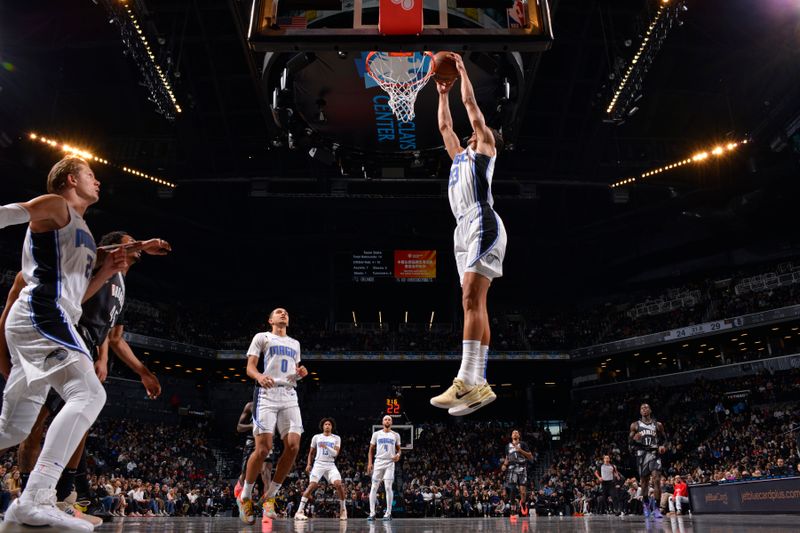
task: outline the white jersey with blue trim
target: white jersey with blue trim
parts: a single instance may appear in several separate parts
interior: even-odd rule
[[[57,230],[35,233],[28,228],[24,241],[22,257],[22,275],[26,285],[21,292],[18,301],[27,302],[26,306],[14,306],[20,312],[30,313],[30,319],[37,331],[46,338],[80,351],[85,351],[83,343],[76,338],[74,325],[78,323],[82,312],[81,304],[90,280],[96,259],[96,247],[94,239],[84,219],[69,206],[70,222],[65,226]]]
[[[455,156],[452,163],[448,187],[448,193],[451,209],[455,218],[459,221],[468,213],[477,207],[484,206],[493,207],[493,198],[491,192],[491,186],[496,158],[475,152],[471,147],[468,147]]]
[[[376,446],[375,463],[389,463],[393,462],[393,457],[397,454],[396,447],[401,444],[400,435],[396,432],[391,430],[387,432],[382,429],[373,433],[371,440],[371,444]]]
[[[299,341],[289,336],[279,336],[267,331],[255,335],[247,352],[248,357],[258,357],[257,370],[263,374],[273,379],[275,386],[267,389],[256,384],[254,401],[258,402],[260,399],[282,404],[297,404],[297,398],[295,390],[297,378],[296,373],[296,367],[301,363],[301,351]]]
[[[312,436],[311,447],[316,449],[314,464],[334,464],[335,462],[336,447],[341,447],[341,438],[335,434],[327,435],[322,433]]]

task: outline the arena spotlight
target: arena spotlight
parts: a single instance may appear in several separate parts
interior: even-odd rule
[[[669,32],[678,20],[679,15],[685,11],[680,9],[684,2],[678,3],[662,0],[659,5],[655,15],[646,29],[641,43],[631,60],[626,70],[619,77],[606,110],[608,117],[606,121],[621,124],[627,116],[633,115],[628,110],[632,103],[641,97],[641,88],[646,74],[654,60]],[[609,75],[609,79],[618,79],[613,71]]]
[[[123,45],[128,55],[134,60],[144,79],[143,83],[150,93],[149,99],[155,104],[158,112],[162,114],[169,120],[173,120],[177,114],[181,113],[182,109],[177,100],[169,80],[166,69],[162,69],[156,59],[156,55],[151,47],[141,23],[127,0],[104,0],[102,3],[110,18],[117,21]]]
[[[138,170],[130,167],[117,165],[88,151],[54,139],[32,132],[28,136],[29,140],[39,142],[66,153],[75,155],[91,162],[100,163],[107,166],[115,168],[153,182],[164,187],[175,188],[177,185],[161,178],[153,176]]]
[[[718,158],[722,157],[733,151],[742,144],[748,144],[746,139],[739,142],[729,142],[723,145],[721,144],[716,145],[708,150],[697,152],[691,156],[685,159],[643,172],[638,176],[623,179],[611,184],[610,187],[615,188],[632,184],[639,180],[646,178],[687,165],[694,163],[699,164],[709,159],[712,155]]]

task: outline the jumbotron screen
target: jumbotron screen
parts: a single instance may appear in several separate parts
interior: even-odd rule
[[[365,250],[352,253],[352,279],[357,282],[372,282],[382,280],[393,280],[399,282],[433,282],[436,278],[436,250]]]

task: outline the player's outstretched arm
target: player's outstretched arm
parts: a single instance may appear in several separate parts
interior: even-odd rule
[[[440,133],[442,136],[444,144],[449,156],[453,159],[461,150],[460,143],[457,136],[454,131],[452,117],[449,106],[449,92],[452,87],[454,82],[446,83],[436,81],[437,90],[439,94],[438,117],[438,122]]]
[[[0,372],[4,379],[8,379],[11,367],[10,355],[5,335],[5,324],[11,307],[18,298],[22,290],[26,285],[21,272],[18,272],[10,289],[7,298],[5,306],[0,317]]]
[[[92,298],[103,285],[113,276],[117,273],[124,271],[128,266],[127,254],[125,250],[119,249],[112,252],[104,252],[98,251],[98,262],[100,262],[100,267],[95,271],[85,292],[81,303],[83,303]]]
[[[64,227],[69,223],[70,218],[68,206],[66,200],[61,196],[53,194],[47,194],[35,198],[30,201],[0,206],[0,228],[30,222],[35,224],[39,222],[41,227],[36,228],[36,231],[47,231]]]
[[[125,340],[123,336],[123,325],[117,325],[109,331],[108,339],[110,347],[121,360],[133,371],[138,375],[150,398],[155,400],[161,393],[161,385],[157,378],[136,356],[130,346]]]
[[[496,153],[494,136],[486,124],[484,116],[477,104],[473,88],[465,67],[462,57],[459,54],[453,53],[448,54],[455,62],[460,78],[462,101],[465,107],[473,129],[477,137],[478,148],[477,152],[494,157]]]

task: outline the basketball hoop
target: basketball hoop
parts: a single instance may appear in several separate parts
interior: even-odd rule
[[[366,58],[366,69],[368,73],[389,95],[389,105],[399,121],[405,123],[411,122],[415,117],[414,104],[419,91],[424,87],[435,71],[435,64],[432,52],[387,52],[371,51]]]

